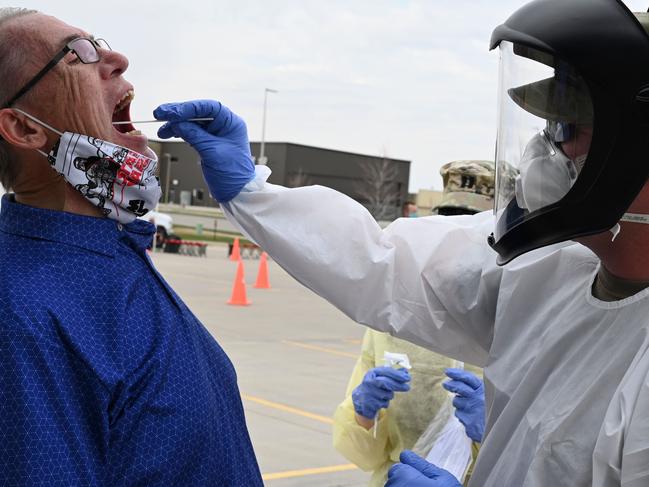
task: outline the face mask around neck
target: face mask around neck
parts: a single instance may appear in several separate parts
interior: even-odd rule
[[[59,140],[49,154],[39,150],[49,161],[53,168],[89,201],[100,209],[105,216],[125,224],[134,221],[136,217],[144,215],[156,207],[161,196],[161,189],[156,173],[158,159],[152,150],[148,148],[148,155],[144,155],[124,147],[86,135],[69,132],[62,133],[33,116],[19,109],[14,109],[37,123],[59,135]]]

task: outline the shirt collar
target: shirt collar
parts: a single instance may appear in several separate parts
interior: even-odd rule
[[[74,214],[65,212],[32,207],[15,202],[12,195],[7,194],[2,197],[2,203],[0,209],[0,231],[25,237],[57,242],[110,256],[115,256],[119,241],[123,241],[136,250],[142,252],[151,245],[156,226],[142,220],[136,220],[131,223],[124,225],[108,218],[99,218]]]

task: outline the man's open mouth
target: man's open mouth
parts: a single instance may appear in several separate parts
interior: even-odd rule
[[[130,105],[134,98],[134,90],[128,90],[122,97],[115,107],[112,117],[112,122],[129,122],[127,123],[119,123],[112,126],[119,132],[128,135],[142,135],[141,131],[135,129],[133,125],[130,122]]]

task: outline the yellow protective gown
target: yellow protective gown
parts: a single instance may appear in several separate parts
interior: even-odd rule
[[[342,455],[365,471],[373,471],[369,487],[383,487],[387,479],[387,473],[391,465],[399,461],[399,455],[403,449],[411,449],[427,427],[448,395],[441,385],[447,378],[444,372],[445,368],[456,366],[456,361],[387,334],[368,329],[364,335],[361,353],[354,368],[347,387],[346,398],[338,407],[334,416],[334,431],[333,440],[334,446]],[[378,366],[384,366],[383,357],[385,351],[403,353],[407,354],[411,363],[411,391],[404,393],[396,393],[388,408],[380,410],[375,440],[372,429],[368,430],[357,424],[351,396],[352,392],[361,382],[367,371]],[[467,367],[470,372],[481,375],[481,368]]]

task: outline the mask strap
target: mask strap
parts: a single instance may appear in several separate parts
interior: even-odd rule
[[[645,224],[649,224],[649,215],[645,214],[625,213],[619,221],[625,222],[640,223]]]
[[[649,215],[647,214],[625,213],[620,220],[620,222],[625,222],[645,224],[649,224]],[[621,230],[619,223],[617,223],[613,228],[609,230],[613,234],[612,241],[615,241]]]
[[[42,121],[26,112],[22,110],[17,108],[12,109],[22,114],[31,120],[50,130],[58,135],[62,137],[63,133],[57,130],[51,126]],[[34,149],[39,153],[49,159],[49,154],[39,149]]]
[[[64,134],[56,129],[35,117],[22,110],[17,108],[12,109],[22,114],[30,119],[35,122],[46,128],[59,135],[59,136],[63,136]]]

